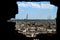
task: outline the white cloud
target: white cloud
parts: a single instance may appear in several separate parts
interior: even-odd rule
[[[35,3],[31,3],[31,6],[35,8],[40,8],[40,5]]]
[[[46,8],[51,9],[55,6],[48,4],[41,4],[41,8]]]
[[[51,9],[55,6],[48,4],[41,4],[41,5],[36,3],[29,2],[25,3],[26,4],[22,3],[17,5],[23,7],[28,7],[39,8],[46,8]]]
[[[26,4],[22,3],[23,4],[18,4],[18,6],[26,7]]]

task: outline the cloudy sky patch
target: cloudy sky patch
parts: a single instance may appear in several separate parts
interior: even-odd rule
[[[22,3],[18,3],[17,2],[18,6],[23,7],[28,7],[39,8],[46,8],[51,9],[55,6],[54,5],[48,4],[41,4],[43,3],[39,4],[34,2],[20,2]]]
[[[25,19],[27,14],[28,14],[28,19],[49,19],[47,18],[51,17],[51,19],[55,19],[56,17],[57,11],[57,7],[53,5],[50,4],[50,2],[17,2],[18,8],[18,14],[16,15],[16,19]]]

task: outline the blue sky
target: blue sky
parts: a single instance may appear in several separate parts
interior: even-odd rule
[[[15,19],[25,19],[27,14],[28,14],[28,19],[46,19],[50,18],[51,19],[55,19],[56,18],[57,10],[58,8],[55,6],[50,4],[50,2],[16,2],[16,3],[18,6],[18,14],[16,14]]]

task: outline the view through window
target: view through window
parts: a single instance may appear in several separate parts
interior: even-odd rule
[[[22,33],[23,34],[27,36],[25,37],[36,37],[36,35],[42,33],[43,34],[52,33],[50,34],[55,34],[56,32],[56,17],[57,11],[57,7],[51,4],[50,3],[50,2],[43,1],[41,2],[19,2],[19,1],[15,3],[18,5],[18,14],[16,14],[15,18],[11,18],[10,21],[15,22],[16,22],[15,28],[16,26],[15,30],[18,30],[18,33]]]

